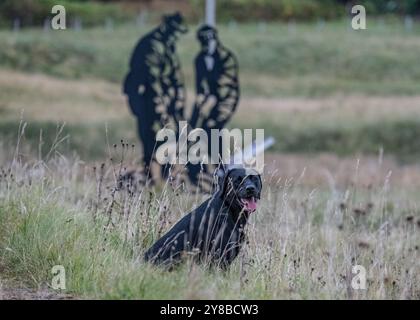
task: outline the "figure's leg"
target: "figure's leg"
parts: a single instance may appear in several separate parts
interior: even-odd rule
[[[222,160],[223,144],[222,145],[223,140],[222,137],[219,137],[219,162],[221,158]],[[217,122],[214,129],[216,129],[220,131],[224,128],[225,128],[226,122],[222,121],[224,122]]]
[[[151,160],[149,148],[147,144],[147,134],[146,130],[147,124],[144,113],[146,100],[138,94],[132,94],[128,96],[128,102],[131,110],[137,119],[137,126],[138,136],[142,143],[143,147],[143,151],[144,171],[146,174],[146,166],[148,166]]]
[[[194,186],[198,186],[199,182],[199,176],[201,168],[201,165],[199,164],[191,164],[189,161],[187,164],[188,177],[190,181]]]
[[[202,128],[207,135],[207,144],[208,142],[206,153],[207,151],[207,158],[209,162],[201,164],[202,163],[195,164],[187,163],[188,175],[190,182],[194,185],[200,188],[201,191],[208,192],[211,187],[212,181],[212,177],[209,172],[209,165],[211,168],[211,157],[210,159],[211,146],[212,140],[211,142],[210,128],[204,122]],[[210,188],[209,186],[210,183]]]
[[[165,181],[168,179],[171,166],[171,164],[169,163],[161,163],[157,161],[156,156],[157,155],[154,155],[154,159],[160,167],[160,172],[161,178]],[[166,142],[163,141],[155,141],[155,153],[157,149]]]
[[[128,103],[131,111],[133,115],[135,115],[137,118],[139,115],[140,111],[143,107],[142,105],[144,102],[140,95],[138,94],[129,94],[128,97]]]
[[[154,147],[155,144],[154,133],[149,123],[145,121],[144,117],[138,117],[138,130],[140,138],[142,142],[143,148],[143,158],[144,172],[146,176],[146,182],[151,176],[150,170],[153,157]]]
[[[161,176],[163,180],[167,180],[168,179],[171,166],[170,164],[165,164],[161,165]]]
[[[143,146],[143,165],[144,173],[146,177],[147,182],[151,176],[150,170],[154,155],[155,147],[155,133],[153,130],[153,116],[150,111],[150,104],[148,99],[140,95],[137,95],[137,100],[139,106],[136,113],[137,117],[138,133]]]

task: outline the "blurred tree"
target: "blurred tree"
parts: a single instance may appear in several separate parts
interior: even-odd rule
[[[101,3],[97,1],[81,0],[0,0],[0,26],[5,27],[10,27],[15,19],[19,19],[22,26],[42,26],[44,22],[51,14],[51,8],[58,3],[66,7],[68,22],[77,17],[83,19],[83,24],[88,26],[102,24],[106,21],[107,18],[111,18],[116,21],[123,21],[130,17],[134,17],[135,12],[124,10],[122,6],[114,1],[107,3]]]

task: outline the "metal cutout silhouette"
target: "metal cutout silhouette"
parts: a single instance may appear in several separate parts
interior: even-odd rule
[[[179,58],[176,51],[176,45],[179,35],[188,32],[181,13],[163,16],[162,23],[156,28],[139,40],[132,54],[130,61],[130,69],[124,81],[123,90],[127,96],[129,105],[133,115],[137,117],[138,127],[138,133],[143,145],[143,153],[144,171],[147,177],[150,175],[150,168],[152,161],[155,161],[154,153],[159,145],[155,138],[157,131],[164,127],[170,128],[178,132],[178,122],[184,119],[185,92],[184,81]],[[162,166],[162,176],[166,177],[168,172],[167,166]]]
[[[208,154],[210,154],[210,149],[212,144],[211,137],[211,129],[223,129],[229,121],[236,110],[240,96],[240,91],[238,73],[238,63],[235,55],[220,42],[217,31],[214,27],[207,25],[203,25],[197,32],[197,38],[201,46],[201,50],[195,59],[196,83],[196,98],[191,117],[190,124],[192,128],[201,128],[208,134]],[[210,172],[206,166],[188,164],[188,175],[191,182],[197,186],[199,183],[199,175],[202,168],[205,174]],[[222,144],[220,137],[219,146],[219,154],[222,153]]]
[[[151,164],[155,161],[155,152],[162,142],[156,142],[156,133],[164,127],[173,129],[178,137],[179,121],[184,120],[185,98],[185,92],[184,81],[179,58],[176,51],[176,45],[179,35],[188,32],[181,13],[164,16],[160,25],[149,33],[140,39],[133,52],[130,61],[130,70],[124,81],[123,90],[127,96],[130,108],[138,123],[138,133],[143,145],[143,159],[146,182],[150,175]],[[211,129],[223,129],[231,118],[237,107],[240,95],[238,73],[238,64],[235,55],[220,42],[216,28],[205,24],[196,32],[201,48],[195,59],[195,77],[196,97],[189,123],[192,128],[201,128],[208,134],[208,155],[212,144],[211,137]],[[188,176],[192,184],[199,186],[199,177],[202,168],[207,181],[211,185],[212,178],[209,167],[196,164],[187,163]],[[164,179],[168,176],[168,166],[161,166],[161,174]],[[223,153],[221,139],[219,145],[219,154]]]

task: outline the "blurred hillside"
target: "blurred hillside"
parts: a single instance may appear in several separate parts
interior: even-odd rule
[[[418,60],[420,49],[420,28],[416,22],[408,29],[398,18],[369,19],[368,30],[356,32],[349,28],[349,19],[321,23],[256,23],[220,24],[221,40],[237,54],[239,60],[242,100],[231,126],[242,128],[265,128],[267,135],[272,135],[278,140],[272,152],[313,153],[327,152],[347,156],[357,153],[376,154],[381,150],[398,158],[416,160],[420,152],[419,136],[420,66]],[[128,67],[130,53],[138,39],[153,27],[152,23],[141,26],[130,22],[110,29],[100,26],[83,30],[51,31],[39,29],[25,29],[20,32],[0,31],[0,118],[0,139],[12,145],[16,142],[20,117],[23,109],[23,119],[29,123],[25,130],[28,145],[35,147],[39,145],[41,132],[45,151],[55,140],[58,123],[66,122],[63,134],[69,138],[63,152],[68,153],[75,151],[85,159],[100,159],[106,150],[105,123],[112,143],[126,138],[135,143],[135,124],[129,113],[120,85]],[[199,48],[194,32],[196,26],[191,26],[190,32],[181,38],[178,47],[188,89],[188,106],[192,106],[193,92],[193,59]]]
[[[409,31],[398,21],[390,19],[386,21],[370,20],[368,29],[362,32],[355,32],[350,29],[348,19],[322,24],[268,24],[262,25],[255,23],[219,26],[222,41],[237,54],[241,70],[241,82],[243,95],[271,97],[298,96],[311,97],[342,93],[353,93],[391,95],[409,95],[420,94],[420,66],[417,62],[420,50],[418,38],[420,27],[416,23]],[[15,70],[44,73],[58,77],[70,78],[97,78],[121,84],[126,72],[131,51],[140,37],[153,27],[153,25],[138,26],[134,22],[109,30],[103,26],[87,29],[82,32],[70,29],[64,32],[46,32],[42,30],[27,30],[19,33],[13,32],[0,32],[0,66]],[[193,85],[193,60],[199,49],[194,32],[195,27],[191,25],[191,31],[180,39],[178,47],[183,68],[189,87]]]
[[[418,14],[420,0],[384,1],[357,1],[366,5],[368,13],[382,15],[368,18],[368,29],[358,33],[350,28],[350,17],[341,17],[347,13],[352,1],[314,0],[237,0],[225,1],[217,0],[220,40],[236,53],[239,61],[242,101],[230,126],[242,128],[266,128],[266,134],[276,138],[275,152],[309,153],[313,154],[325,152],[346,156],[357,153],[376,154],[381,150],[402,160],[415,160],[420,153],[420,123],[418,109],[420,98],[420,67],[418,60],[420,49],[420,26],[414,16]],[[21,113],[25,121],[29,121],[26,136],[29,146],[38,146],[41,132],[44,146],[53,145],[58,123],[67,122],[63,133],[69,136],[66,153],[75,151],[85,158],[100,159],[104,153],[104,126],[107,122],[110,138],[135,140],[135,125],[130,116],[121,88],[131,52],[137,40],[154,26],[163,12],[181,11],[189,18],[190,32],[180,38],[178,49],[188,91],[188,106],[192,106],[194,77],[193,60],[199,49],[195,34],[196,28],[203,15],[204,1],[192,0],[107,1],[33,0],[0,0],[1,13],[9,25],[0,31],[0,136],[5,141],[16,141]],[[47,27],[24,28],[28,26],[43,26],[52,5],[58,3],[65,4],[68,15],[68,29],[64,32],[51,30]],[[10,28],[10,24],[18,17],[22,28]],[[73,24],[77,17],[84,25],[76,28]]]
[[[0,5],[0,27],[9,27],[17,23],[22,26],[42,26],[53,5],[60,4],[66,7],[68,17],[70,22],[78,19],[82,21],[85,26],[99,25],[111,20],[115,23],[125,22],[143,13],[147,12],[153,20],[163,12],[179,10],[192,22],[197,22],[202,19],[205,0],[80,0],[1,0]],[[321,19],[326,20],[336,19],[349,14],[351,6],[356,3],[364,5],[369,15],[403,15],[418,16],[420,12],[420,0],[361,0],[357,1],[351,0],[217,0],[217,11],[218,21],[224,22],[231,21],[287,21],[291,20],[300,21],[307,21]]]

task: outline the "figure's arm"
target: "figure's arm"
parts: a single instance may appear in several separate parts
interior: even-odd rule
[[[153,97],[153,102],[155,110],[158,114],[164,114],[166,111],[170,103],[170,99],[164,87],[163,78],[163,66],[165,65],[164,56],[164,49],[163,44],[158,41],[154,41],[151,48],[150,53],[146,55],[145,60],[147,67],[147,84],[146,88],[147,88],[151,91],[150,96]],[[147,89],[145,94],[148,94]]]
[[[217,122],[222,123],[227,123],[230,119],[236,110],[239,101],[240,95],[239,81],[238,74],[238,64],[235,56],[231,53],[227,51],[221,62],[223,66],[222,69],[222,73],[219,79],[219,93],[220,101],[216,116],[216,109],[214,114],[211,116],[216,117]]]
[[[144,85],[146,81],[145,76],[147,71],[145,67],[144,61],[142,61],[143,55],[139,51],[138,46],[134,51],[132,56],[130,60],[130,69],[128,73],[125,78],[123,86],[123,93],[130,95],[135,94],[140,92],[140,86]]]
[[[185,93],[184,80],[182,72],[180,63],[178,57],[174,57],[174,67],[173,65],[174,70],[172,82],[173,88],[174,90],[170,105],[169,113],[173,114],[176,121],[180,121],[184,120]]]
[[[154,52],[149,53],[151,54],[146,55],[145,60],[146,68],[145,77],[152,90],[160,95],[162,94],[162,88],[160,83],[161,79],[161,75],[160,60],[159,55]]]
[[[195,61],[195,78],[196,96],[190,121],[190,125],[194,128],[196,127],[199,117],[201,108],[205,102],[206,98],[205,77],[205,67],[202,60],[199,55]]]
[[[196,92],[197,96],[200,95],[204,95],[205,93],[204,80],[206,71],[204,62],[201,55],[198,55],[195,61],[195,78]]]

